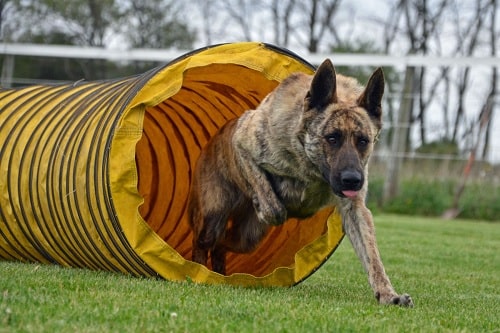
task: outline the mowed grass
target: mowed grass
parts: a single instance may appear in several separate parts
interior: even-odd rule
[[[226,286],[209,286],[130,277],[125,275],[43,265],[0,262],[0,332],[500,332],[500,224],[468,221],[444,221],[437,219],[383,215],[375,217],[379,246],[386,269],[396,289],[411,294],[415,302],[413,309],[377,305],[370,289],[365,275],[347,239],[322,268],[298,286],[287,288],[238,288]]]

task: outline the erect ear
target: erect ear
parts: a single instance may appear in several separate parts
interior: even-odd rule
[[[306,98],[308,98],[309,102],[309,108],[321,109],[328,104],[337,102],[336,85],[336,74],[333,65],[329,59],[326,59],[318,68],[315,73],[308,93]]]
[[[371,76],[364,91],[358,99],[358,105],[366,109],[368,113],[372,119],[379,128],[381,127],[381,122],[382,110],[381,103],[384,90],[385,81],[383,72],[381,68],[377,68]]]

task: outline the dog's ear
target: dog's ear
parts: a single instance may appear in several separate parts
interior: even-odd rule
[[[327,105],[331,103],[337,103],[336,84],[336,74],[332,62],[327,58],[318,68],[315,73],[311,84],[310,89],[306,97],[308,101],[308,107],[311,108],[321,109]]]
[[[366,109],[372,119],[379,128],[381,127],[381,122],[382,110],[381,103],[384,90],[385,83],[384,76],[383,72],[381,68],[377,68],[371,76],[365,89],[358,99],[358,105]]]

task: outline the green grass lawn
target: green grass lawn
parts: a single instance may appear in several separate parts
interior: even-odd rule
[[[224,286],[206,286],[149,279],[132,278],[124,275],[33,264],[0,262],[0,332],[369,332],[500,332],[500,224],[465,221],[445,221],[427,218],[382,215],[375,217],[380,251],[388,273],[396,289],[411,294],[416,305],[413,309],[377,305],[361,267],[347,239],[321,269],[302,283],[292,288],[239,288]]]

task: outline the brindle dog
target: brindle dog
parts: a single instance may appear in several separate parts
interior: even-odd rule
[[[252,251],[263,238],[271,225],[280,225],[290,218],[306,218],[327,206],[336,206],[342,214],[343,227],[366,271],[376,298],[381,304],[395,304],[403,306],[414,306],[410,295],[396,293],[384,269],[376,243],[372,214],[365,204],[368,161],[381,126],[381,101],[384,90],[384,76],[380,67],[372,75],[364,89],[355,79],[336,74],[331,61],[326,59],[312,76],[300,73],[290,75],[253,110],[246,111],[241,117],[230,121],[213,137],[202,151],[194,173],[188,208],[191,226],[194,232],[193,247],[193,261],[206,265],[209,250],[212,258],[212,270],[225,275],[225,257],[227,251],[243,253]]]

